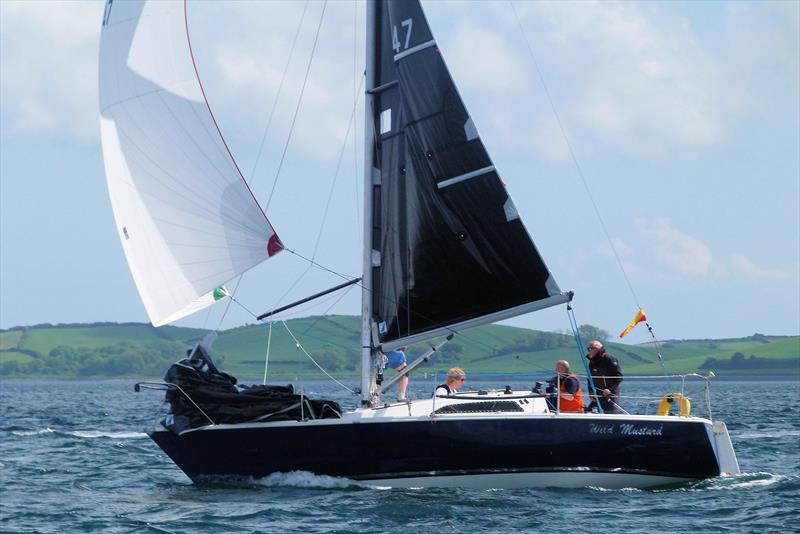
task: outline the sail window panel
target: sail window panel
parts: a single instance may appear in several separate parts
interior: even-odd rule
[[[396,135],[401,132],[401,127],[404,115],[400,99],[400,93],[398,87],[395,85],[375,96],[374,103],[376,109],[381,110],[376,119],[376,127],[379,136],[383,141],[387,136]]]
[[[380,134],[383,135],[392,132],[392,112],[391,107],[383,111],[380,116]]]

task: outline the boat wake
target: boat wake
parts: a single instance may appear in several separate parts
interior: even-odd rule
[[[718,477],[695,482],[679,488],[658,490],[659,491],[696,491],[719,490],[737,490],[758,488],[771,486],[791,479],[800,477],[792,477],[764,472],[754,472],[750,473],[743,473],[736,475],[725,475]]]
[[[641,492],[646,490],[630,487],[614,489],[616,488],[608,488],[593,486],[586,486],[586,489],[599,492],[621,492],[626,493]]]
[[[705,481],[709,489],[720,489],[724,490],[735,489],[747,489],[751,488],[771,486],[791,477],[765,472],[755,472],[753,473],[742,473],[738,475],[727,476],[723,476]]]
[[[369,485],[345,478],[322,475],[316,475],[307,471],[294,471],[285,473],[274,473],[263,478],[255,481],[258,485],[272,487],[284,487],[317,488],[329,489],[338,488],[371,488]]]

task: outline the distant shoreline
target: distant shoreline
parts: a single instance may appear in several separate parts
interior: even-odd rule
[[[116,376],[102,377],[68,377],[46,376],[0,376],[0,383],[12,381],[48,381],[71,382],[112,382],[127,381],[132,383],[146,381],[162,381],[162,377],[120,377]],[[744,381],[749,382],[763,381],[800,382],[800,370],[795,374],[769,374],[753,376],[722,376],[718,375],[711,379],[712,382]],[[327,382],[331,379],[317,376],[313,377],[291,376],[268,377],[268,383],[283,382],[296,382],[301,380],[315,382]],[[503,380],[504,377],[492,378],[471,376],[470,382],[492,383],[497,384],[508,382],[522,382],[529,380],[524,377],[505,377],[510,379]],[[664,381],[666,377],[638,378],[642,375],[627,374],[626,378],[635,378],[637,382],[659,382]],[[239,384],[252,384],[261,382],[263,377],[236,377]],[[360,378],[356,376],[336,376],[337,380],[352,382],[357,384]],[[531,380],[547,374],[542,372],[531,376]],[[429,380],[431,377],[421,378],[417,380]]]
[[[0,379],[19,378],[81,380],[99,380],[120,378],[144,380],[149,376],[159,380],[173,363],[186,355],[186,350],[207,334],[205,330],[172,326],[156,327],[142,323],[93,323],[62,325],[38,325],[0,332]],[[300,377],[305,380],[323,376],[317,366],[339,379],[358,380],[361,355],[358,349],[360,337],[360,319],[354,316],[326,315],[287,320],[287,329],[298,334],[297,340],[281,329],[270,334],[261,325],[250,325],[221,331],[210,354],[219,368],[234,376],[263,377],[265,361],[274,380],[290,381]],[[800,336],[769,336],[758,333],[742,338],[664,341],[657,352],[652,346],[619,344],[609,333],[590,325],[580,325],[580,339],[604,339],[609,352],[617,358],[626,376],[663,376],[662,356],[670,373],[696,373],[704,376],[713,369],[719,380],[800,380]],[[460,334],[438,349],[429,363],[415,372],[414,377],[444,372],[454,366],[462,367],[473,377],[481,376],[493,381],[513,380],[515,376],[551,377],[556,360],[569,360],[575,371],[585,373],[583,346],[576,346],[576,336],[501,325],[484,325]],[[406,356],[410,362],[417,359],[430,347],[430,342],[410,345]]]

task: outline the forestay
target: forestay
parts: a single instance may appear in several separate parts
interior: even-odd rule
[[[282,244],[247,185],[223,139],[204,96],[192,57],[184,1],[164,1],[145,3],[141,1],[109,2],[105,8],[100,50],[99,88],[102,141],[108,187],[119,234],[136,286],[153,324],[157,326],[179,319],[214,302],[212,290],[281,250]]]
[[[569,301],[570,295],[561,292],[536,249],[483,144],[446,67],[418,1],[399,2],[380,2],[376,15],[376,46],[372,112],[376,131],[374,147],[373,208],[372,254],[373,316],[384,349]]]

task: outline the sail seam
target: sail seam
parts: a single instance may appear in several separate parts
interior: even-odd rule
[[[420,44],[394,55],[394,61],[398,61],[403,58],[433,46],[436,46],[436,41],[433,39],[424,43]]]
[[[437,186],[440,189],[477,177],[487,174],[491,172],[495,171],[495,167],[492,165],[483,168],[448,179],[438,183]]]

